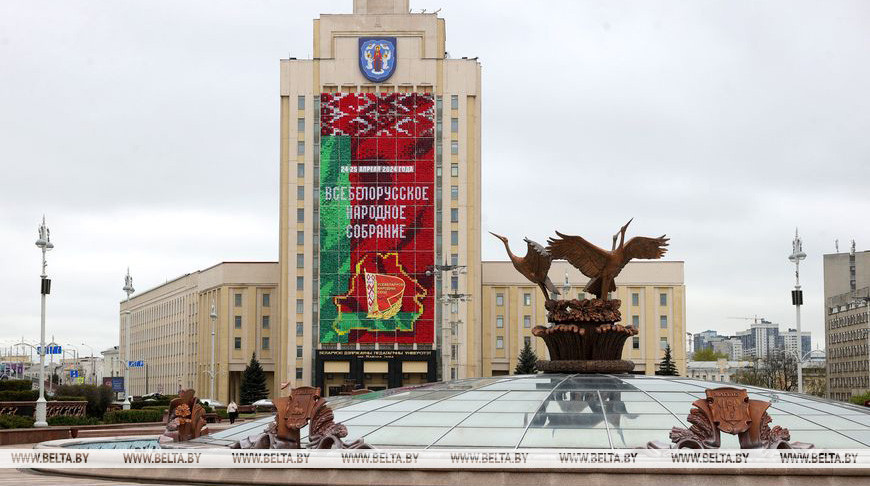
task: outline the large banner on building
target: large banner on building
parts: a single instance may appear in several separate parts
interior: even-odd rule
[[[320,202],[320,342],[328,343],[432,343],[434,336],[434,277],[425,273],[435,263],[434,246],[435,197],[434,192],[434,101],[432,95],[416,93],[322,93],[321,98]]]

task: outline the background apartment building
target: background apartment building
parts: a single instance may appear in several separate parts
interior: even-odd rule
[[[634,326],[640,333],[626,341],[622,357],[635,362],[635,373],[654,374],[664,355],[665,346],[669,345],[680,376],[686,373],[684,263],[677,261],[631,261],[616,279],[617,290],[613,298],[621,299],[622,324]],[[468,346],[480,346],[484,361],[483,376],[512,374],[525,341],[529,343],[540,359],[550,359],[544,340],[533,337],[530,330],[537,325],[547,325],[544,296],[538,287],[529,282],[515,270],[510,262],[486,261],[483,265],[482,320],[482,337],[480,341],[468,341]],[[582,299],[595,297],[582,291],[589,279],[565,261],[554,261],[550,270],[550,277],[562,294],[560,298]]]
[[[239,401],[241,375],[254,353],[266,372],[269,389],[274,390],[274,354],[281,345],[273,339],[273,320],[280,310],[277,294],[278,266],[277,262],[226,262],[188,274],[136,295],[120,304],[120,359],[123,366],[129,361],[143,361],[143,367],[130,368],[127,388],[132,395],[155,393],[172,394],[183,388],[194,388],[199,396],[205,398],[209,395],[212,346],[212,331],[211,307],[213,301],[217,317],[214,321],[215,389],[215,399],[225,403],[231,400]],[[130,316],[129,349],[127,343],[128,311]]]
[[[408,0],[354,0],[352,14],[324,14],[313,22],[313,59],[284,59],[280,65],[280,300],[283,304],[276,336],[288,351],[276,361],[278,379],[298,386],[314,384],[323,387],[325,393],[349,380],[374,389],[456,376],[478,376],[484,371],[480,349],[466,344],[479,341],[479,291],[481,283],[480,250],[481,101],[480,64],[474,59],[447,57],[445,21],[433,13],[410,13]],[[338,207],[329,194],[359,187],[408,187],[410,174],[415,177],[413,185],[427,187],[425,196],[414,204],[416,220],[406,222],[414,236],[400,243],[340,232],[373,223]],[[363,297],[349,292],[365,285],[356,274],[373,273],[368,264],[381,265],[389,259],[402,263],[376,273],[402,279],[412,303],[402,303],[397,329],[387,317],[376,323],[372,315],[389,315],[364,309]],[[387,79],[366,77],[361,67],[368,60],[363,56],[374,56],[393,72]],[[362,177],[363,171],[399,164],[405,176],[381,172],[379,178]],[[455,369],[450,369],[444,354],[459,347]],[[452,277],[442,273],[444,262],[464,269]],[[414,139],[413,157],[401,152],[407,136]],[[364,42],[377,42],[379,51],[362,51]],[[366,143],[377,156],[361,154]],[[408,307],[418,306],[410,318]],[[453,330],[448,322],[462,322]],[[384,205],[383,199],[369,204]],[[379,129],[366,132],[374,124]]]
[[[853,241],[850,253],[824,254],[825,332],[827,367],[827,388],[830,399],[847,400],[851,397],[870,391],[870,318],[870,251],[855,251],[855,245]]]

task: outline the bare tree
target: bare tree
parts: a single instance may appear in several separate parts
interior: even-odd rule
[[[782,351],[776,351],[769,354],[766,359],[753,359],[753,366],[737,373],[734,379],[736,383],[786,391],[797,391],[797,363],[795,358],[789,354]]]

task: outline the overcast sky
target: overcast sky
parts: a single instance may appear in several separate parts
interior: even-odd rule
[[[814,346],[823,346],[822,253],[832,253],[837,238],[842,252],[856,238],[859,250],[870,248],[870,19],[870,3],[863,1],[525,1],[411,0],[412,9],[436,10],[446,19],[450,56],[479,56],[483,67],[483,228],[510,236],[520,254],[523,235],[542,242],[555,228],[606,245],[619,226],[634,216],[629,235],[671,236],[669,259],[686,261],[688,332],[715,329],[729,334],[750,324],[730,317],[759,315],[786,327],[795,325],[789,293],[795,279],[788,259],[795,227],[799,226],[808,257],[802,267],[805,301],[803,328],[812,331]],[[276,260],[278,252],[278,118],[279,58],[310,57],[312,20],[320,13],[351,13],[352,1],[65,1],[3,0],[0,6],[0,343],[17,339],[38,340],[40,254],[34,243],[39,220],[44,212],[56,247],[48,256],[53,285],[47,308],[47,333],[87,354],[118,342],[118,308],[125,269],[131,267],[136,288],[144,290],[181,275],[225,260]],[[485,235],[484,259],[504,259],[501,243]]]

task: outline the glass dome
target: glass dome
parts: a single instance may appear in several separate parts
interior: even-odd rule
[[[748,389],[749,398],[770,401],[771,426],[778,425],[790,429],[792,441],[809,442],[820,448],[870,448],[870,412],[865,408],[815,397],[753,387],[675,377],[631,375],[541,374],[468,379],[387,390],[350,397],[329,398],[337,422],[345,424],[349,432],[347,440],[362,438],[376,448],[627,448],[644,447],[651,440],[670,442],[668,435],[673,426],[688,427],[686,420],[693,401],[704,397],[704,389],[731,386]],[[239,439],[260,433],[272,416],[236,426],[186,444],[201,447],[228,446]],[[722,434],[723,448],[739,448],[736,436]],[[307,432],[302,429],[303,442]]]

